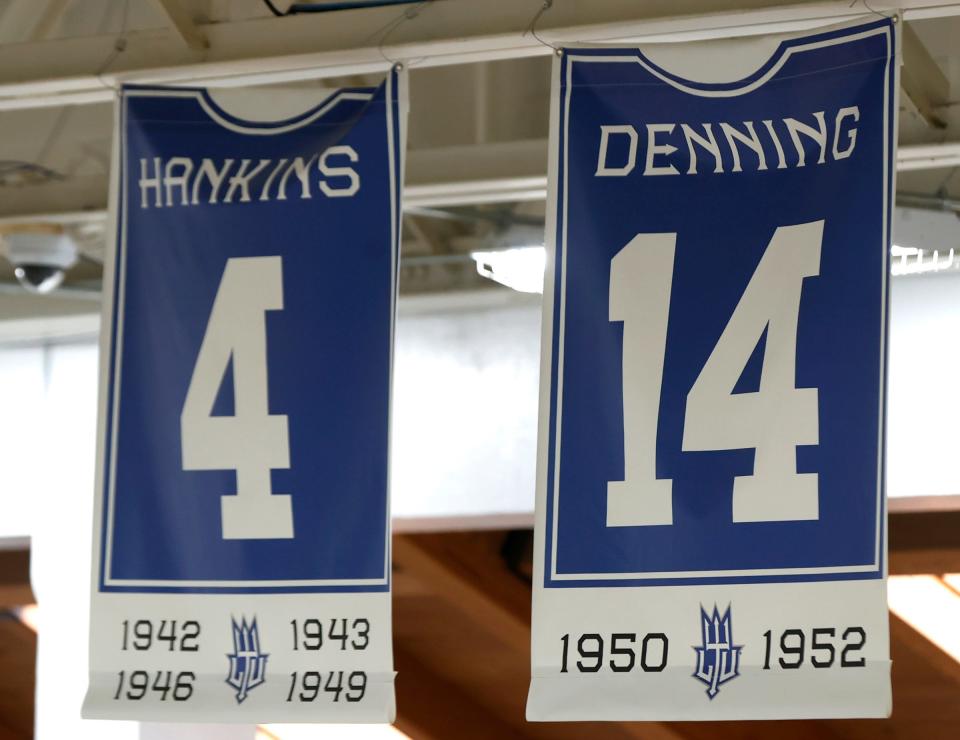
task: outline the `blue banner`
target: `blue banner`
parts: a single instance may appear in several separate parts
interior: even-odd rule
[[[885,589],[883,457],[887,275],[897,107],[896,19],[876,20],[799,36],[636,48],[565,48],[555,65],[544,346],[537,522],[538,571],[535,578],[534,677],[529,713],[535,719],[663,719],[789,716],[875,716],[889,711]],[[813,640],[826,656],[846,651],[847,660],[810,658]],[[785,681],[795,690],[789,700],[768,691]],[[777,604],[805,602],[785,618]],[[845,705],[834,700],[836,690],[858,696]]]
[[[91,716],[276,721],[298,718],[388,721],[393,710],[389,609],[390,585],[388,459],[393,330],[396,297],[405,102],[397,92],[402,78],[394,71],[380,87],[338,89],[304,111],[303,92],[215,92],[189,88],[124,87],[119,104],[119,160],[115,196],[118,241],[109,272],[110,298],[105,316],[91,681],[87,710]],[[152,686],[157,668],[180,678],[182,702],[141,687],[136,661],[173,631],[167,664],[144,669]],[[316,658],[341,648],[322,673],[297,663],[298,653]],[[279,111],[292,100],[297,113],[276,121]],[[340,685],[342,693],[317,691],[316,683]],[[291,592],[305,595],[294,603],[277,600]],[[168,595],[146,603],[141,594]]]

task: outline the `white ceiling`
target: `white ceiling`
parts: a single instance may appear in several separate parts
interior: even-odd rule
[[[264,70],[295,70],[298,77],[346,71],[352,58],[361,74],[291,83],[307,87],[374,82],[378,76],[370,59],[417,51],[410,64],[411,110],[409,125],[408,185],[420,186],[426,202],[463,184],[511,178],[520,184],[545,175],[550,56],[522,31],[541,3],[512,0],[440,0],[427,4],[274,18],[262,0],[0,0],[0,159],[27,164],[30,170],[0,172],[0,224],[59,218],[76,237],[87,257],[71,274],[67,285],[92,288],[98,282],[104,243],[102,212],[106,204],[112,117],[109,101],[60,106],[63,101],[110,98],[112,84],[129,77],[182,79],[230,71],[232,85]],[[843,2],[706,1],[558,0],[537,25],[547,39],[603,38],[619,32],[642,37],[664,33],[721,35],[791,28],[865,10]],[[902,1],[928,67],[913,63],[926,80],[943,74],[928,112],[945,126],[931,125],[904,94],[900,122],[900,145],[960,142],[960,3]],[[408,258],[467,252],[510,224],[513,216],[535,221],[544,211],[536,189],[518,187],[483,197],[504,202],[473,206],[465,196],[469,219],[445,219],[421,212],[407,215],[404,249]],[[406,292],[480,286],[471,263],[408,261],[401,281]],[[960,176],[954,167],[902,172],[898,176],[899,192],[960,200]],[[0,292],[0,310],[30,311],[46,299],[23,300]],[[0,286],[11,279],[8,267],[0,262]],[[401,21],[413,6],[420,15]],[[282,10],[289,0],[275,0]],[[471,58],[497,60],[468,63]]]

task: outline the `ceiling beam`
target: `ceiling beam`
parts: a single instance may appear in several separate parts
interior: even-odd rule
[[[509,567],[503,553],[506,533],[492,531],[410,535],[395,535],[393,539],[393,557],[395,566],[411,577],[419,579],[432,593],[461,614],[472,626],[490,635],[528,663],[531,635],[530,620],[531,594],[529,581]],[[604,726],[611,736],[641,740],[686,740],[685,735],[667,723],[645,722],[641,723],[613,723]],[[549,725],[534,723],[526,726],[532,737],[562,738],[565,734]],[[566,725],[574,738],[585,735],[572,725]],[[400,621],[402,605],[398,604],[395,620]],[[398,658],[397,669],[402,676],[402,665]],[[398,695],[402,692],[398,676]],[[488,732],[485,737],[497,736]]]
[[[953,511],[960,510],[960,495],[927,495],[925,496],[908,496],[888,498],[888,510],[891,514],[930,511]],[[960,213],[960,202],[956,202],[956,210]],[[948,204],[952,202],[948,200]]]
[[[898,147],[897,166],[898,171],[924,170],[950,168],[960,166],[960,142],[944,142],[935,144],[913,145],[902,146]]]
[[[0,609],[8,609],[35,603],[30,581],[30,546],[26,546],[0,550]]]
[[[35,684],[37,636],[33,631],[10,614],[0,617],[0,737],[4,740],[28,740],[34,737]]]
[[[189,49],[201,51],[208,48],[209,44],[206,37],[197,27],[184,8],[180,0],[153,0],[166,17],[171,26],[176,32],[183,44]]]
[[[889,571],[891,575],[954,573],[960,572],[960,511],[915,511],[891,513],[889,519]]]
[[[30,33],[30,41],[41,41],[47,38],[47,37],[62,15],[71,0],[48,0],[44,6],[36,23]]]
[[[408,151],[406,166],[406,181],[403,192],[404,206],[408,208],[439,207],[490,203],[545,200],[547,195],[547,141],[543,139]],[[0,226],[27,221],[68,224],[104,220],[107,203],[108,184],[106,175],[91,175],[7,189],[0,203]],[[960,166],[960,142],[946,142],[941,144],[902,146],[898,150],[897,171]]]
[[[955,690],[960,690],[960,664],[940,648],[918,632],[900,617],[891,612],[890,619],[891,642],[896,645],[901,645],[907,649],[925,666],[930,670],[936,671],[944,679],[952,684]]]
[[[903,62],[900,81],[906,100],[910,103],[929,126],[938,129],[946,129],[946,124],[938,111],[948,102],[950,86],[946,77],[909,23],[903,23],[902,28],[902,48]]]
[[[448,740],[453,737],[462,740],[486,740],[490,738],[520,738],[527,737],[519,726],[509,723],[480,705],[458,687],[433,673],[407,648],[400,644],[394,646],[394,665],[397,672],[395,687],[397,698],[397,715],[395,726],[409,736],[424,740]]]
[[[35,222],[64,223],[62,213],[77,212],[97,212],[104,218],[107,203],[108,187],[108,178],[104,175],[89,175],[55,180],[40,184],[33,184],[4,188],[3,197],[0,201],[0,221],[5,225],[14,224],[24,220]],[[37,219],[36,214],[45,213],[49,216]],[[54,204],[59,204],[58,208],[50,208]]]
[[[185,48],[180,28],[127,31],[125,50],[112,59],[110,69],[102,70],[104,60],[111,57],[117,38],[115,34],[50,41],[0,46],[0,110],[107,101],[118,82],[224,85],[259,84],[376,72],[386,70],[393,60],[416,60],[418,68],[544,55],[552,50],[524,31],[532,18],[531,5],[510,0],[446,0],[425,6],[414,17],[393,26],[400,16],[395,6],[198,25],[194,31],[209,42],[209,49]],[[724,38],[735,35],[791,31],[864,15],[865,9],[842,2],[807,0],[784,5],[773,0],[739,0],[636,3],[632,0],[595,0],[590,3],[557,3],[539,18],[538,35],[550,43],[673,40]],[[873,11],[902,9],[905,18],[916,19],[960,14],[960,1],[912,0],[873,0]]]
[[[395,536],[395,561],[410,574],[422,574],[431,583],[450,586],[454,602],[472,613],[484,613],[488,610],[498,610],[490,624],[504,625],[507,634],[515,636],[518,631],[527,632],[529,621],[528,606],[517,590],[523,585],[517,576],[507,587],[491,578],[491,574],[512,574],[498,550],[485,543],[498,536],[496,532],[464,532],[455,533],[408,535]],[[890,575],[960,573],[960,510],[934,511],[894,511],[888,518],[889,569]],[[519,564],[529,571],[531,563],[526,562]],[[525,556],[528,562],[533,555],[528,551]],[[532,537],[532,531],[526,530],[526,537]],[[504,611],[504,604],[510,604],[510,609]]]
[[[398,566],[429,585],[433,591],[494,633],[505,643],[517,649],[528,650],[530,637],[529,616],[529,591],[523,583],[514,577],[502,562],[497,564],[498,577],[484,582],[476,576],[479,570],[489,566],[489,558],[481,556],[479,561],[465,562],[447,545],[452,541],[450,535],[397,535],[393,542],[393,557]]]
[[[546,140],[539,139],[408,151],[405,165],[404,206],[411,208],[519,200],[546,199]],[[6,189],[0,203],[0,226],[25,220],[72,224],[72,219],[94,220],[93,212],[103,218],[107,204],[108,180],[107,175],[88,175]]]

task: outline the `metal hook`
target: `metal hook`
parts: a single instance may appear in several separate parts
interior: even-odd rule
[[[530,34],[542,45],[552,49],[557,56],[562,56],[563,52],[562,49],[547,42],[538,35],[536,29],[536,25],[542,15],[547,11],[552,8],[553,0],[544,0],[540,8],[532,18],[528,26],[522,35],[525,36]]]

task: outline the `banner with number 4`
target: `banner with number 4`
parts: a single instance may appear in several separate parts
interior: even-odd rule
[[[90,642],[90,681],[84,716],[163,721],[270,722],[390,722],[395,714],[391,636],[388,466],[390,393],[406,104],[404,75],[393,71],[380,87],[331,90],[314,106],[301,90],[211,90],[126,86],[119,97],[112,204],[116,241],[106,265]]]
[[[888,251],[897,109],[898,19],[872,19],[797,35],[636,47],[564,48],[554,63],[537,500],[531,685],[527,713],[532,720],[666,720],[886,716],[890,710],[883,457]]]

